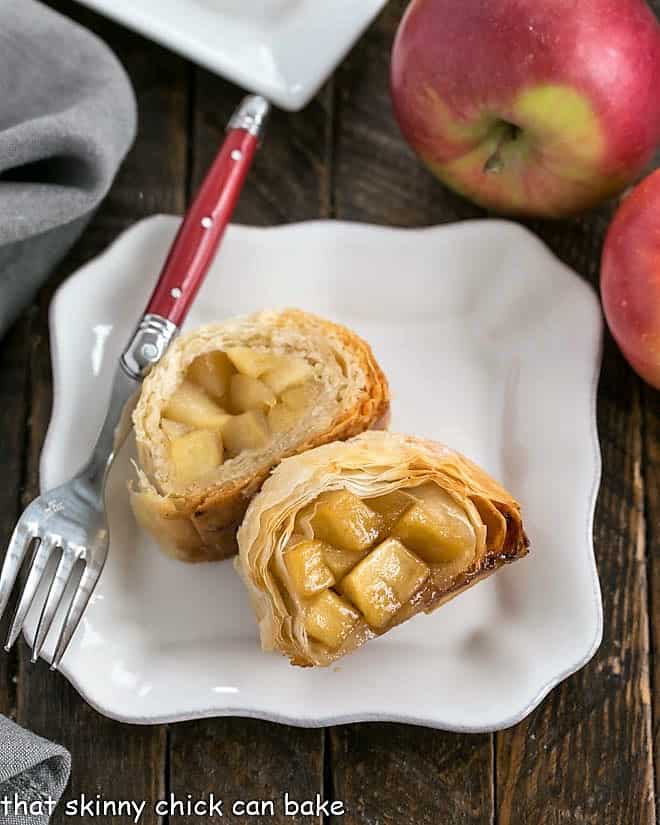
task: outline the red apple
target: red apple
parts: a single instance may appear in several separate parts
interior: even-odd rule
[[[560,216],[580,211],[622,190],[646,165],[660,139],[660,26],[644,0],[413,0],[402,21],[393,47],[391,77],[394,109],[404,135],[428,166],[445,183],[481,205],[508,213]]]
[[[601,292],[606,318],[611,331],[626,358],[641,377],[654,387],[660,389],[660,169],[639,184],[620,206],[608,231],[601,264]]]

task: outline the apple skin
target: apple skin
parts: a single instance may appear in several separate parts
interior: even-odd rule
[[[641,173],[660,141],[660,25],[644,0],[413,0],[399,27],[392,52],[391,89],[395,113],[404,136],[435,175],[458,192],[487,208],[508,213],[558,217],[579,212],[622,190]]]
[[[629,363],[642,378],[655,388],[660,389],[660,169],[646,178],[624,199],[609,228],[604,247],[601,264],[601,294],[606,318],[611,332]]]

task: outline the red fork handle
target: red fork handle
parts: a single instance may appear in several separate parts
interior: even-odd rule
[[[257,148],[268,110],[268,103],[259,96],[248,96],[241,104],[230,121],[226,138],[179,229],[146,310],[146,314],[157,315],[180,327],[206,275],[235,207]]]

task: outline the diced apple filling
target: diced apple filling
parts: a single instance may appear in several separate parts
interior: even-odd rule
[[[253,378],[259,378],[264,372],[282,365],[282,359],[287,356],[280,356],[273,353],[258,350],[254,350],[248,347],[235,347],[227,350],[226,354],[229,358],[238,372]]]
[[[170,455],[177,479],[182,484],[189,484],[217,468],[223,462],[223,447],[221,438],[218,433],[207,430],[194,430],[175,439],[170,443]]]
[[[301,598],[307,632],[317,640],[334,649],[340,646],[360,616],[374,630],[381,631],[394,619],[398,611],[423,589],[432,571],[443,577],[454,576],[472,562],[476,548],[476,533],[464,510],[446,493],[434,484],[430,483],[364,500],[346,489],[324,493],[297,514],[291,546],[285,553],[285,560],[296,594]],[[345,616],[348,608],[351,619],[345,626],[338,617]]]
[[[304,540],[294,546],[285,553],[285,565],[297,591],[301,596],[309,597],[332,586],[335,582],[335,578],[324,558],[324,546],[321,542],[313,540]]]
[[[382,517],[371,509],[357,496],[345,489],[321,494],[315,505],[315,511],[310,523],[315,536],[323,541],[349,551],[360,552],[371,546],[377,539],[382,527]]]
[[[240,415],[232,416],[225,426],[223,434],[226,448],[229,454],[233,457],[246,450],[260,449],[266,446],[270,439],[270,435],[265,415],[262,410],[250,410]]]
[[[307,406],[316,394],[316,385],[305,384],[305,385],[294,387],[284,391],[281,395],[282,402],[288,407],[293,410],[301,410]]]
[[[161,428],[170,441],[180,437],[190,432],[191,432],[191,426],[180,422],[171,420],[167,418],[161,418]]]
[[[474,529],[463,510],[455,503],[453,499],[434,484],[426,484],[409,491],[416,501],[404,514],[393,527],[391,535],[398,539],[427,562],[433,564],[440,564],[452,562],[464,557],[473,557],[477,539]]]
[[[326,590],[316,596],[306,609],[304,621],[305,630],[309,635],[333,649],[337,649],[347,637],[359,619],[359,613],[344,599],[331,590]]]
[[[232,406],[237,413],[242,413],[254,409],[260,409],[265,410],[274,406],[278,402],[275,393],[264,383],[258,379],[241,374],[235,374],[231,379],[231,387],[230,391]]]
[[[292,409],[285,404],[280,402],[270,408],[267,414],[268,424],[273,433],[281,433],[293,429],[300,419],[299,411]]]
[[[364,558],[339,584],[339,589],[361,612],[370,626],[379,630],[390,621],[398,610],[420,589],[430,574],[430,568],[412,553],[401,542],[391,538],[386,540]]]
[[[274,438],[294,429],[307,413],[321,388],[314,380],[312,367],[301,357],[245,347],[232,347],[225,352],[216,351],[198,356],[190,365],[182,382],[162,408],[161,429],[167,439],[173,479],[182,485],[207,474],[210,463],[215,462],[214,467],[222,464],[224,457],[233,458],[246,450],[258,450],[267,447]],[[208,433],[216,433],[221,452],[211,450],[202,458],[184,448],[185,444],[208,443]],[[174,441],[196,433],[204,433],[173,449]],[[196,471],[193,466],[196,460],[198,464]]]
[[[339,548],[332,545],[323,543],[323,556],[325,563],[331,571],[337,581],[341,580],[360,560],[366,556],[368,549],[360,553],[356,553]]]
[[[217,404],[196,384],[187,378],[178,388],[174,394],[169,400],[163,411],[165,416],[170,419],[188,425],[192,428],[214,430],[221,432],[224,426],[231,416]]]
[[[387,537],[396,523],[407,510],[413,505],[413,501],[410,496],[401,491],[396,491],[383,496],[367,499],[365,503],[373,510],[382,516],[383,523],[382,530],[383,538]]]
[[[265,384],[268,385],[275,394],[280,395],[287,390],[303,383],[311,377],[312,373],[311,367],[303,359],[297,358],[291,358],[281,365],[264,373],[262,379]]]
[[[231,377],[234,371],[233,366],[225,352],[215,351],[195,358],[188,371],[188,378],[199,386],[215,399],[221,400],[228,390]]]

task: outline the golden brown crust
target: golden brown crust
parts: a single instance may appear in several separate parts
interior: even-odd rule
[[[163,360],[146,379],[133,417],[140,465],[137,485],[131,485],[130,496],[134,512],[141,526],[153,535],[166,553],[186,562],[221,560],[237,553],[236,532],[250,501],[275,465],[283,458],[332,441],[345,439],[379,424],[388,414],[390,397],[388,383],[368,344],[347,328],[300,310],[291,309],[280,312],[264,312],[200,328],[176,340]],[[328,363],[328,381],[342,391],[346,404],[330,399],[308,425],[308,437],[285,445],[279,451],[259,453],[236,469],[235,461],[224,464],[217,482],[207,488],[194,485],[182,492],[170,486],[158,432],[160,413],[167,399],[182,379],[186,369],[197,355],[230,345],[250,345],[254,340],[266,345],[271,341],[319,359],[321,370],[323,360],[336,359],[332,372]],[[337,365],[343,361],[343,384]]]
[[[528,541],[523,528],[519,505],[507,491],[478,466],[463,456],[438,443],[399,434],[371,431],[340,444],[329,444],[284,461],[273,473],[249,507],[238,534],[239,552],[236,567],[247,586],[259,623],[263,648],[280,650],[294,664],[304,666],[325,666],[419,612],[431,612],[502,566],[527,554]],[[391,623],[378,633],[361,621],[339,650],[333,651],[306,636],[302,619],[303,604],[287,588],[282,578],[282,554],[292,532],[296,514],[326,490],[344,487],[365,498],[429,483],[435,483],[463,508],[474,527],[478,542],[473,560],[467,568],[458,570],[434,570],[420,591],[398,611]],[[273,574],[273,566],[281,573]]]

